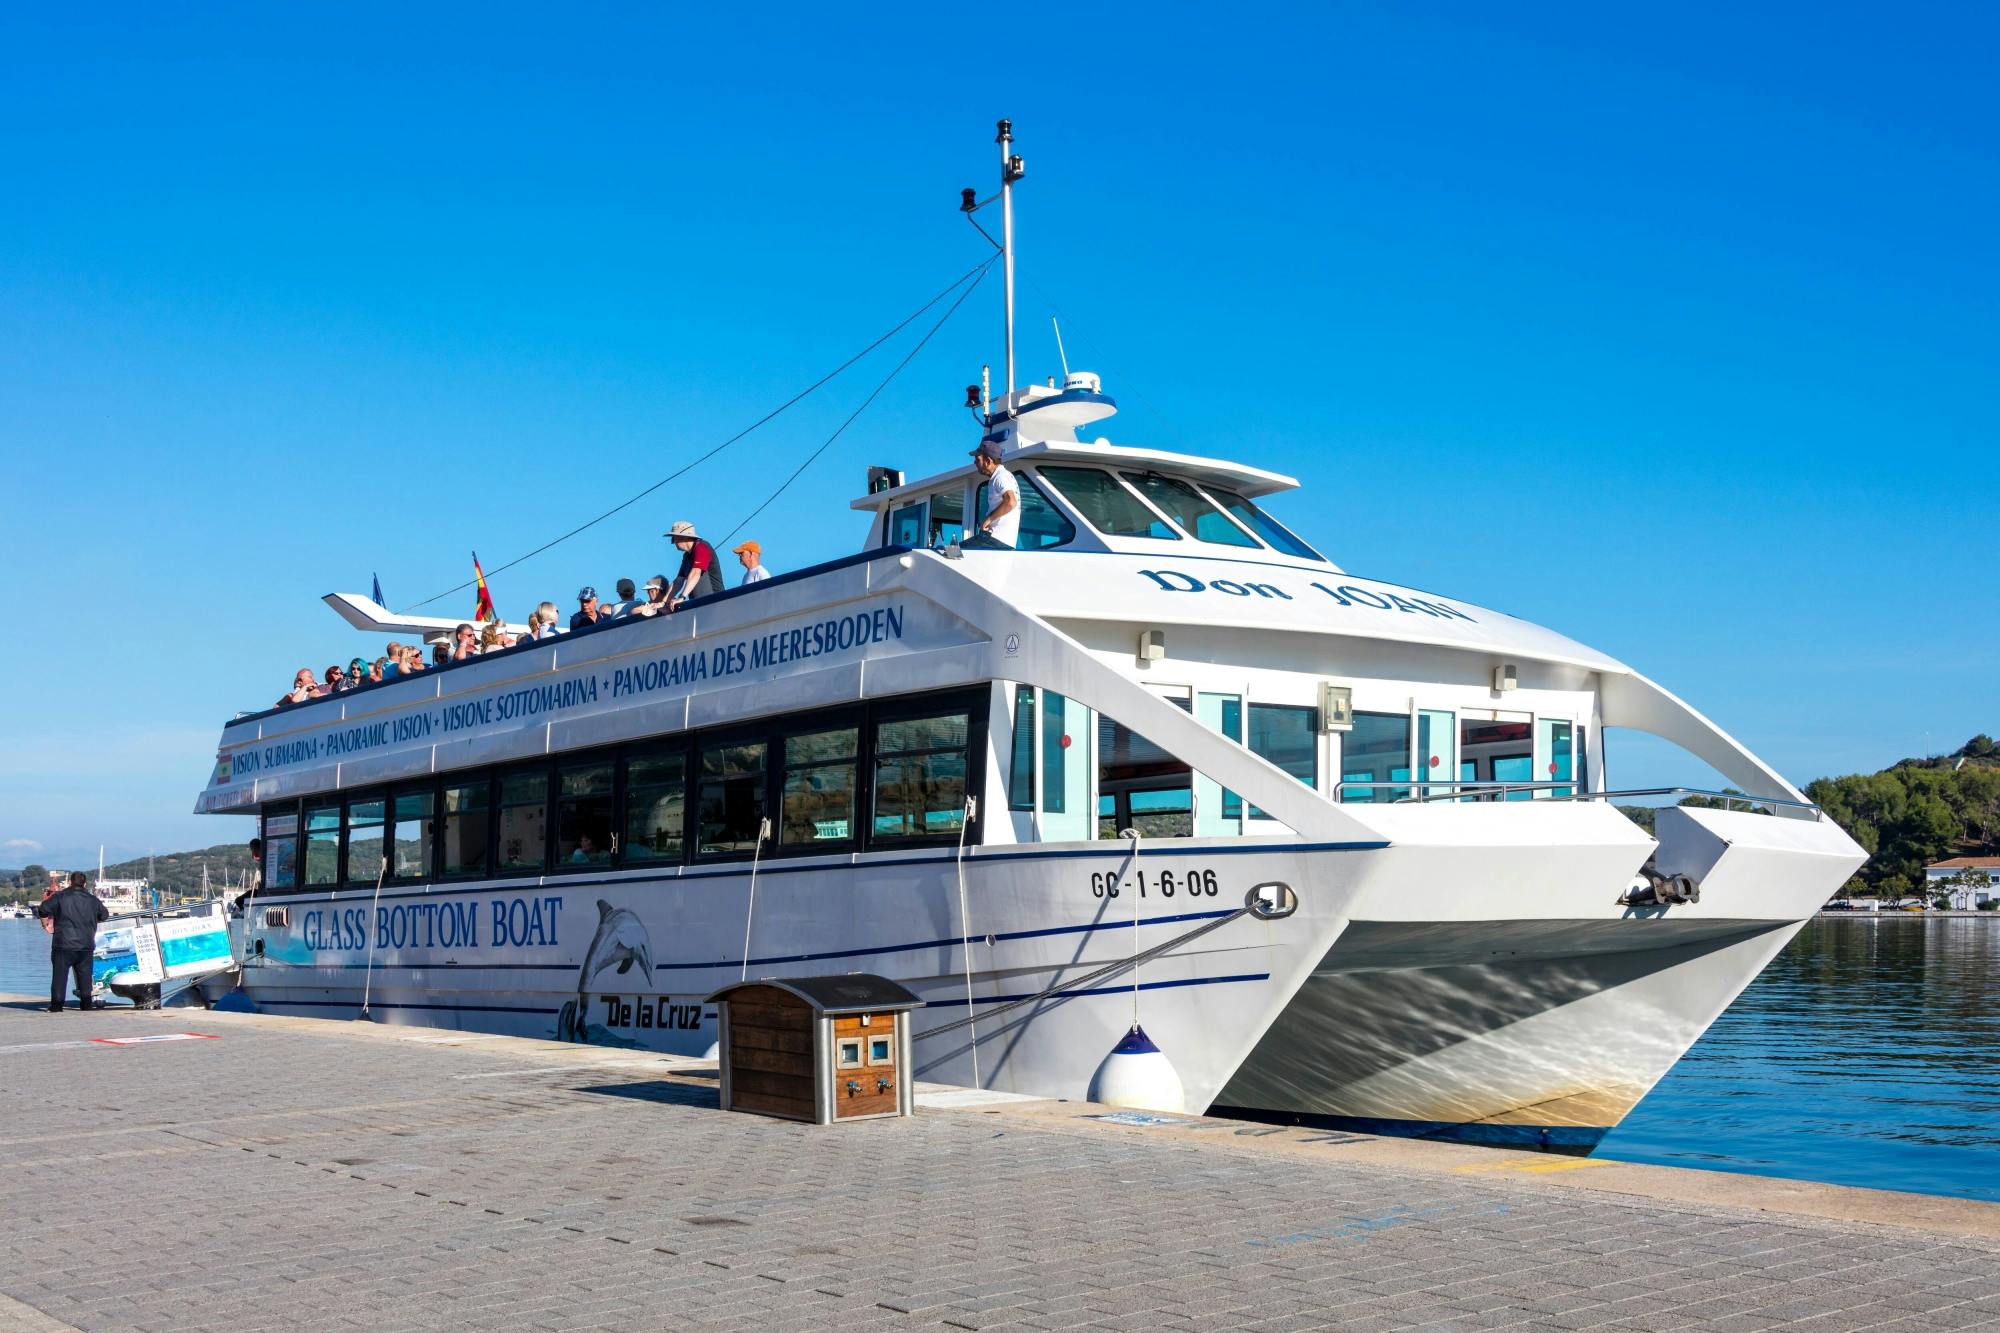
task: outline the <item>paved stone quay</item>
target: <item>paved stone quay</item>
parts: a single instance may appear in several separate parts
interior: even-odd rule
[[[0,1330],[580,1329],[1305,1328],[1940,1329],[2000,1325],[2000,1206],[1736,1177],[1185,1118],[1144,1128],[1089,1118],[1103,1109],[1049,1101],[980,1105],[977,1095],[934,1095],[916,1117],[818,1128],[717,1111],[713,1075],[642,1053],[394,1027],[182,1011],[46,1015],[25,1004],[0,1007]],[[115,1045],[96,1040],[182,1034],[213,1036]]]

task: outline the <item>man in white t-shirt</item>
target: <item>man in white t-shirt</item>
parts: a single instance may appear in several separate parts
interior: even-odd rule
[[[998,443],[987,441],[981,443],[971,454],[976,469],[986,481],[987,513],[979,528],[979,536],[990,539],[990,544],[1012,549],[1016,546],[1020,520],[1020,497],[1018,481],[1000,464],[1001,453]],[[969,545],[987,545],[976,538]]]

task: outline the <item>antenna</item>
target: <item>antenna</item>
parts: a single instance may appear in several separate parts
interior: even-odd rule
[[[1011,185],[1024,175],[1024,166],[1021,158],[1011,153],[1012,136],[1011,119],[1001,119],[997,124],[996,142],[1001,147],[1002,242],[1005,289],[1006,354],[1006,382],[1007,396],[1002,406],[1011,412],[1013,395],[1016,385],[1016,364],[1014,339],[1015,283],[1015,264]]]
[[[1069,375],[1069,369],[1067,363],[1066,354],[1060,332],[1059,321],[1052,314],[1051,321],[1054,330],[1065,382]]]

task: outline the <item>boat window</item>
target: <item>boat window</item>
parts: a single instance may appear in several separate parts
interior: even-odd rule
[[[784,737],[783,746],[783,776],[781,796],[780,842],[787,847],[853,843],[855,836],[859,732],[858,726]]]
[[[1529,714],[1521,713],[1508,718],[1461,719],[1459,730],[1460,771],[1463,779],[1484,783],[1527,782],[1533,780],[1533,737]],[[1490,801],[1504,798],[1498,791],[1481,790],[1474,793],[1473,799]],[[1505,793],[1504,799],[1530,799],[1531,792]]]
[[[1191,766],[1121,723],[1100,714],[1098,722],[1099,789],[1098,838],[1115,838],[1123,828],[1134,828],[1145,838],[1186,837],[1194,834],[1194,777]],[[1168,701],[1190,712],[1194,701],[1184,694],[1167,694]]]
[[[1106,535],[1173,540],[1180,539],[1171,526],[1108,473],[1094,468],[1044,466],[1038,470],[1095,528]]]
[[[1323,562],[1325,558],[1282,525],[1241,495],[1211,486],[1207,488],[1208,495],[1269,545],[1287,554]]]
[[[1545,772],[1535,775],[1536,780],[1567,784],[1574,775],[1574,756],[1572,746],[1574,724],[1568,720],[1542,719],[1538,724],[1541,729],[1540,746]],[[1573,794],[1574,788],[1565,785],[1551,788],[1539,794],[1548,797],[1563,797]]]
[[[613,763],[608,761],[564,766],[559,770],[556,832],[558,865],[577,866],[606,864],[610,861],[613,823]]]
[[[488,836],[490,824],[490,781],[483,775],[474,780],[448,784],[443,791],[443,874],[448,875],[484,874],[487,866]]]
[[[1042,837],[1054,841],[1081,841],[1090,837],[1089,785],[1091,780],[1092,711],[1056,692],[1044,690],[1041,695],[1041,785]]]
[[[1009,809],[1017,811],[1031,811],[1035,809],[1034,769],[1035,753],[1035,687],[1017,684],[1015,692],[1015,707],[1009,766]]]
[[[1056,508],[1030,476],[1017,474],[1016,478],[1019,488],[1020,522],[1015,545],[1018,550],[1046,549],[1067,544],[1076,536],[1075,525]],[[987,484],[982,481],[975,491],[976,521],[983,521],[987,512]]]
[[[766,742],[760,741],[704,746],[700,753],[698,778],[699,856],[751,855],[757,850],[766,801]]]
[[[963,489],[956,488],[932,495],[929,502],[928,545],[933,549],[961,541],[965,534],[964,515],[964,494]]]
[[[1341,801],[1352,803],[1379,803],[1399,800],[1409,795],[1409,787],[1385,785],[1409,781],[1410,769],[1411,722],[1408,714],[1354,713],[1353,728],[1344,734],[1341,747],[1341,774],[1344,783],[1381,785],[1342,786]]]
[[[957,836],[965,823],[971,740],[970,713],[964,710],[876,723],[874,737],[874,802],[870,839],[877,844],[903,839],[947,838]]]
[[[892,511],[889,520],[887,544],[917,548],[925,545],[927,507],[923,500],[897,507]]]
[[[502,776],[498,816],[498,870],[540,872],[546,867],[547,849],[549,779],[545,771],[536,770],[512,773]]]
[[[1140,473],[1124,472],[1122,476],[1185,531],[1201,541],[1234,546],[1254,547],[1259,544],[1224,515],[1192,486],[1181,480],[1153,472]]]
[[[1252,703],[1248,710],[1248,748],[1314,790],[1318,787],[1317,740],[1319,728],[1319,711],[1316,707]],[[1273,817],[1253,805],[1249,810],[1249,818],[1269,820]]]
[[[1455,715],[1452,711],[1423,709],[1418,712],[1416,722],[1416,759],[1418,776],[1431,780],[1420,788],[1420,795],[1428,799],[1442,799],[1454,796],[1455,788],[1449,785],[1449,777],[1457,768],[1456,748],[1457,730]]]
[[[433,791],[427,786],[421,789],[401,791],[394,797],[393,856],[389,877],[400,880],[426,879],[431,875],[433,862]]]
[[[339,855],[341,811],[337,804],[307,806],[305,813],[306,839],[306,868],[305,883],[307,887],[331,886],[339,881]]]
[[[664,754],[635,755],[626,761],[626,814],[621,856],[625,864],[681,861],[684,834],[686,758],[679,750]]]
[[[344,879],[349,884],[374,885],[384,872],[384,843],[387,809],[386,801],[378,797],[347,802],[347,846]]]
[[[262,889],[268,892],[288,891],[296,887],[298,814],[295,807],[288,807],[284,814],[266,814],[263,824],[263,842]]]

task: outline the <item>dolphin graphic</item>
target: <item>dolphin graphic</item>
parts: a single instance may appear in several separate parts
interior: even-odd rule
[[[649,985],[653,983],[649,941],[644,926],[630,909],[615,909],[606,901],[598,900],[600,923],[586,954],[579,977],[579,990],[586,990],[599,973],[615,964],[618,974],[625,974],[637,963]]]

